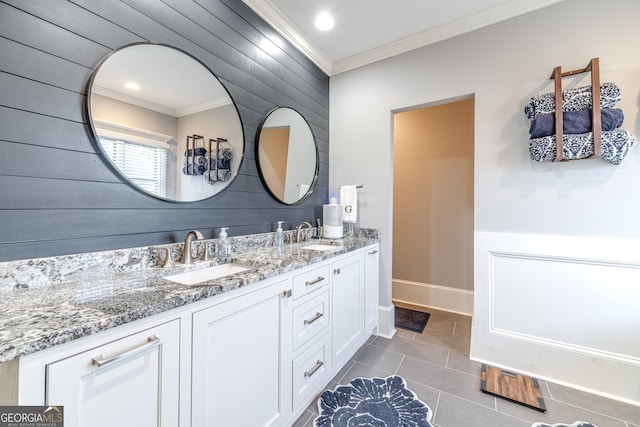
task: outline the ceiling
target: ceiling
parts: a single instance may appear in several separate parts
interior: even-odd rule
[[[305,54],[328,75],[333,75],[443,40],[562,1],[557,0],[264,0],[242,0],[290,42]],[[330,32],[321,32],[314,27],[315,16],[325,10],[334,15],[335,26]]]

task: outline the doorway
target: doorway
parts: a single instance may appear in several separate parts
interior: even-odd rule
[[[451,311],[471,315],[473,306],[474,142],[474,98],[472,96],[394,113],[394,148],[392,297],[394,304]]]

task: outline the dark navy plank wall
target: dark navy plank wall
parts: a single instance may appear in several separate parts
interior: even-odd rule
[[[301,221],[317,218],[328,194],[329,77],[284,40],[240,0],[28,0],[0,0],[0,261],[160,244],[182,240],[188,230],[197,228],[208,237],[217,237],[219,227],[230,227],[230,236],[273,231],[276,220],[283,220],[287,229]],[[208,200],[192,203],[174,203],[158,200],[135,190],[113,173],[94,148],[85,119],[86,84],[95,67],[104,56],[124,45],[142,41],[169,44],[185,50],[203,62],[216,73],[238,106],[245,134],[245,157],[238,177],[227,190]],[[310,199],[298,206],[282,205],[270,197],[260,181],[254,159],[254,141],[258,126],[267,112],[278,106],[289,106],[301,112],[310,123],[320,149],[320,174],[316,190]]]

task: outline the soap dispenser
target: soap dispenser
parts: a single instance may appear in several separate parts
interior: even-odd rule
[[[277,223],[278,225],[274,239],[274,247],[278,248],[282,248],[284,244],[284,236],[282,226],[283,221],[278,221]]]
[[[227,236],[227,232],[228,227],[220,228],[220,233],[217,240],[215,250],[215,254],[216,258],[225,259],[230,257],[231,253],[231,247]]]

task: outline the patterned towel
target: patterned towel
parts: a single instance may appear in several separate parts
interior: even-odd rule
[[[579,88],[562,90],[562,111],[570,111],[587,110],[592,108],[592,90],[591,85]],[[555,112],[555,93],[545,93],[531,98],[530,102],[525,106],[524,110],[525,114],[528,119],[534,119],[541,115]],[[611,108],[621,99],[620,90],[614,83],[607,82],[601,84],[600,89],[601,102],[600,103],[601,108]]]
[[[203,156],[207,154],[207,150],[204,148],[196,148],[195,151],[195,155],[198,156]],[[193,150],[189,149],[185,151],[185,157],[190,157],[192,153],[192,151]]]
[[[218,170],[205,171],[203,175],[206,183],[213,185],[216,182],[220,181],[221,182],[226,182],[230,180],[232,176],[231,169],[216,169]]]
[[[619,128],[612,131],[602,132],[602,153],[601,158],[611,163],[616,165],[620,164],[636,141],[635,137],[623,129]],[[567,160],[583,159],[590,157],[593,153],[593,132],[578,134],[567,134],[563,135],[563,158]],[[555,135],[538,138],[534,138],[529,140],[529,150],[531,159],[537,161],[553,161],[555,158],[556,140]]]

